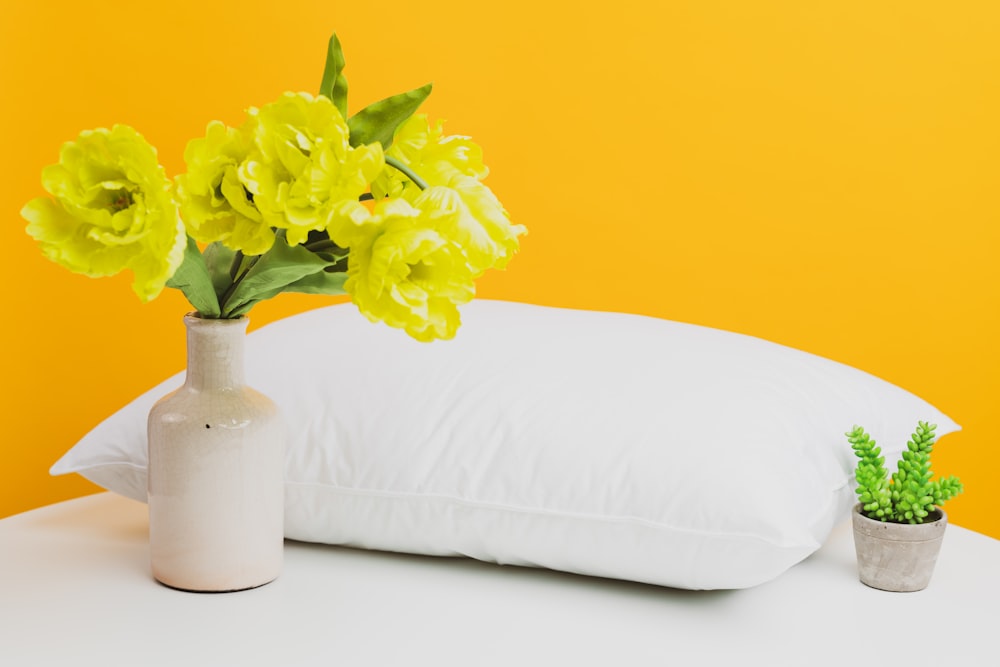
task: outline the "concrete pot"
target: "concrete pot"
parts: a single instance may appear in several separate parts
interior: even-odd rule
[[[900,524],[870,519],[861,513],[861,505],[855,505],[852,516],[856,551],[860,581],[868,586],[885,591],[906,592],[924,590],[930,581],[947,524],[947,516],[941,509],[936,509],[923,524]]]

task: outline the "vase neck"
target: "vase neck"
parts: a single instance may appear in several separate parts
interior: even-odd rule
[[[244,349],[245,335],[248,322],[247,318],[232,320],[221,320],[203,319],[193,315],[186,315],[184,320],[187,331],[187,368],[185,386],[191,389],[200,390],[222,389],[239,387],[245,385],[244,372]]]

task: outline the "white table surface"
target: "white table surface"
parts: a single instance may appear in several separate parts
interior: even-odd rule
[[[910,665],[1000,665],[1000,541],[949,525],[931,586],[919,593],[886,593],[866,587],[857,581],[850,524],[844,521],[821,550],[774,581],[749,590],[694,592],[458,559],[413,556],[286,542],[284,573],[277,581],[255,590],[231,594],[188,594],[154,583],[148,567],[147,512],[143,504],[105,493],[49,506],[0,521],[0,665],[14,667],[37,665],[177,665],[186,667],[239,665],[438,666],[504,666],[669,665],[680,659],[691,665],[876,665],[883,658]]]

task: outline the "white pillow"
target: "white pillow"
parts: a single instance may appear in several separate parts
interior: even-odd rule
[[[694,589],[742,588],[768,581],[816,550],[853,503],[853,455],[844,435],[855,423],[878,435],[889,459],[901,450],[918,419],[937,423],[939,436],[959,428],[952,420],[922,400],[871,375],[825,359],[748,336],[640,316],[568,310],[479,300],[463,308],[463,327],[454,341],[421,344],[390,328],[369,324],[350,303],[308,312],[268,325],[247,337],[247,381],[281,406],[291,431],[286,466],[286,537],[300,540],[424,554],[453,555]],[[183,382],[181,373],[148,392],[99,425],[52,467],[52,474],[75,472],[108,489],[140,501],[146,498],[146,416],[153,402]]]

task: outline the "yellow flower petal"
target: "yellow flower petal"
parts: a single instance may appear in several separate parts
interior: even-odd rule
[[[388,166],[372,185],[372,192],[376,198],[387,196],[404,198],[425,208],[431,206],[452,213],[449,225],[440,229],[465,250],[471,271],[477,276],[490,268],[504,268],[519,247],[518,237],[527,233],[524,226],[511,224],[508,214],[491,190],[480,181],[489,173],[483,162],[481,149],[467,137],[443,134],[443,123],[439,120],[432,128],[425,115],[415,115],[406,121],[396,133],[388,155],[404,163],[429,186],[427,191],[421,191],[397,170]]]
[[[181,211],[188,233],[197,240],[204,243],[220,241],[233,250],[240,250],[249,255],[259,255],[270,249],[274,242],[274,233],[254,204],[251,193],[239,179],[238,166],[247,159],[252,149],[252,122],[242,129],[230,128],[218,121],[208,123],[205,136],[188,142],[184,156],[188,171],[177,178],[177,187],[181,205]]]
[[[133,290],[145,302],[158,295],[182,261],[186,236],[170,192],[171,185],[157,161],[155,149],[131,127],[116,124],[112,129],[87,130],[62,147],[59,164],[45,168],[42,177],[43,185],[54,199],[39,198],[27,203],[20,213],[28,221],[27,232],[38,241],[45,256],[72,271],[94,277],[113,275],[128,268],[134,273]]]
[[[268,225],[286,229],[288,243],[295,245],[305,241],[310,231],[324,230],[336,208],[368,191],[370,184],[384,169],[384,158],[380,144],[350,147],[347,123],[327,97],[313,97],[306,93],[285,93],[277,102],[249,111],[255,123],[254,138],[256,149],[239,168],[239,177],[253,195],[255,204]]]
[[[471,300],[474,295],[473,275],[460,248],[436,229],[442,215],[437,211],[424,211],[400,199],[390,199],[378,202],[369,222],[372,233],[362,237],[363,241],[352,245],[345,288],[361,312],[372,321],[382,321],[391,326],[403,329],[415,339],[423,341],[452,338],[461,322],[457,306]]]

